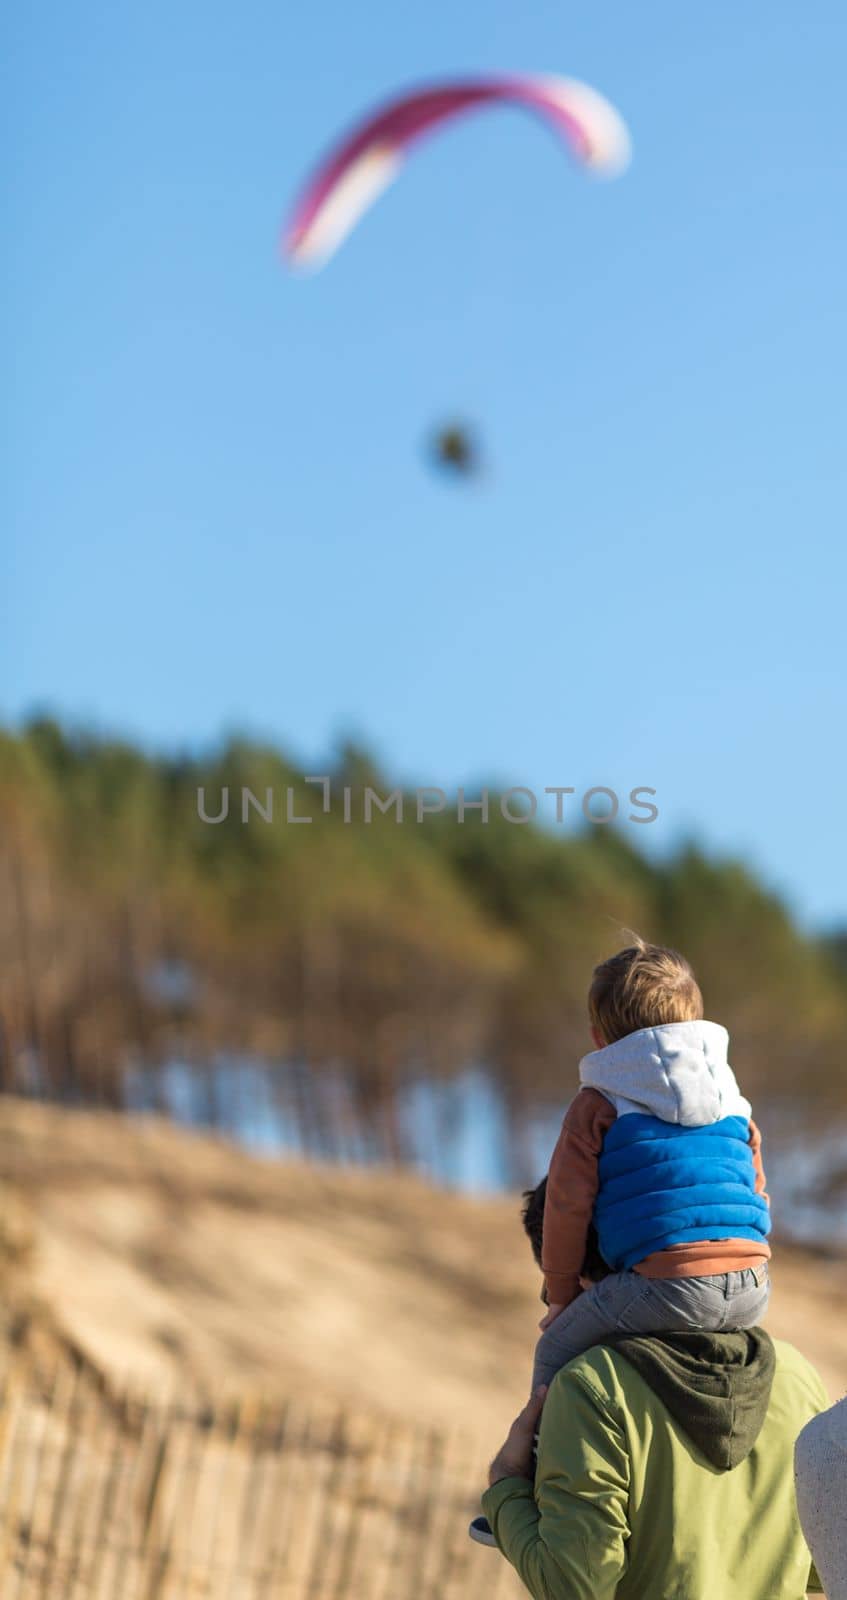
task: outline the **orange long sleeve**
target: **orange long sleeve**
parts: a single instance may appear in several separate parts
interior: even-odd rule
[[[587,1236],[598,1188],[598,1159],[606,1132],[615,1120],[616,1110],[603,1095],[591,1088],[581,1088],[567,1112],[550,1164],[543,1221],[542,1264],[550,1304],[569,1305],[580,1292],[579,1277],[585,1257]]]
[[[749,1124],[750,1132],[748,1142],[751,1148],[756,1179],[755,1184],[755,1192],[762,1195],[770,1207],[770,1201],[766,1186],[766,1180],[761,1152],[762,1140],[761,1132],[752,1117]]]

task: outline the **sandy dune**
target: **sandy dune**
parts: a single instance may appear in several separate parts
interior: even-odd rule
[[[13,1218],[16,1252],[7,1249],[6,1274],[14,1299],[40,1306],[56,1328],[116,1380],[156,1393],[193,1386],[204,1392],[316,1393],[471,1431],[495,1443],[524,1396],[538,1315],[539,1278],[520,1228],[517,1199],[475,1201],[433,1190],[411,1176],[259,1161],[206,1137],[184,1134],[161,1122],[134,1122],[106,1113],[72,1113],[1,1099],[0,1158],[7,1218]],[[847,1388],[847,1267],[842,1260],[814,1259],[777,1246],[770,1331],[797,1344],[817,1364],[834,1399]]]

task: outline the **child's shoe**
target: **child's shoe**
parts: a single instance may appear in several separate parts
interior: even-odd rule
[[[472,1520],[468,1529],[469,1537],[476,1542],[485,1545],[498,1548],[488,1519],[481,1515]]]

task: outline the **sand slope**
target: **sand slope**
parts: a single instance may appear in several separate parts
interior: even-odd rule
[[[255,1160],[210,1138],[186,1135],[160,1122],[131,1122],[113,1114],[65,1112],[0,1098],[0,1160],[7,1217],[14,1213],[18,1254],[7,1270],[11,1294],[42,1306],[59,1330],[116,1380],[154,1391],[192,1386],[207,1392],[318,1393],[424,1420],[460,1426],[496,1443],[524,1396],[538,1317],[539,1278],[518,1221],[518,1200],[472,1201],[432,1189],[412,1177]],[[819,1368],[834,1399],[847,1388],[847,1266],[777,1248],[769,1329],[797,1344]]]

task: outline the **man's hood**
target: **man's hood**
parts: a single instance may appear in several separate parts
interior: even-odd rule
[[[641,1376],[712,1466],[730,1471],[750,1454],[766,1418],[775,1368],[775,1350],[768,1334],[759,1328],[729,1333],[686,1332],[651,1335],[620,1335],[605,1341],[614,1347]]]
[[[708,1021],[688,1021],[642,1029],[584,1057],[579,1066],[580,1084],[596,1089],[612,1102],[619,1116],[629,1113],[652,1114],[667,1122],[688,1126],[705,1126],[732,1115],[750,1118],[752,1106],[742,1095],[727,1059],[728,1035],[726,1028]]]

